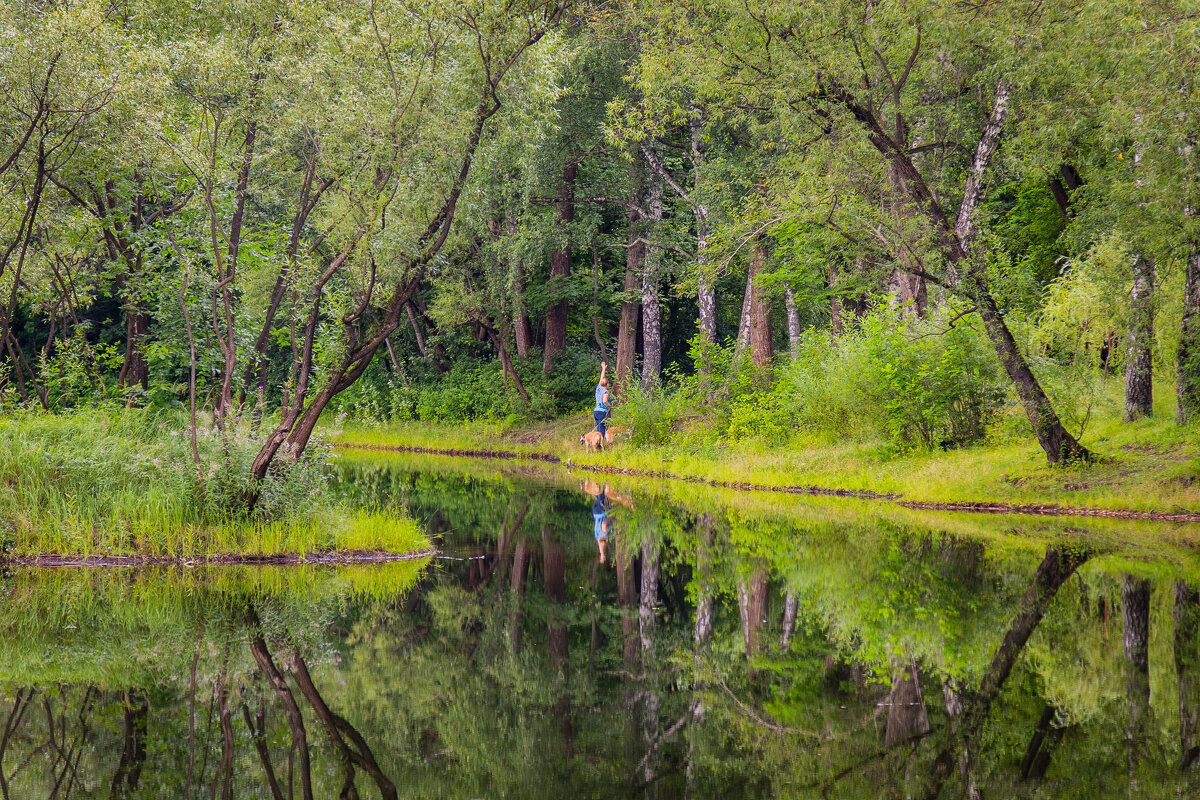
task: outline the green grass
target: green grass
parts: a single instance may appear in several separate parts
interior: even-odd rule
[[[719,421],[695,419],[677,428],[669,444],[638,447],[627,441],[599,454],[586,454],[577,438],[592,426],[585,414],[534,427],[503,429],[498,425],[473,424],[460,426],[421,422],[369,428],[347,424],[334,442],[343,444],[400,445],[448,449],[488,449],[549,453],[579,464],[593,464],[731,482],[747,482],[775,486],[803,485],[898,494],[909,500],[932,502],[993,502],[1017,504],[1048,504],[1105,509],[1200,512],[1200,425],[1181,427],[1174,423],[1174,398],[1170,385],[1157,386],[1155,416],[1130,425],[1120,421],[1120,388],[1115,382],[1095,410],[1082,442],[1101,458],[1097,463],[1051,468],[1015,409],[999,424],[991,442],[957,450],[897,452],[881,440],[832,440],[824,434],[800,431],[784,446],[753,440],[722,442],[713,433]],[[612,424],[626,424],[617,408]]]
[[[48,553],[67,555],[177,557],[228,555],[299,555],[338,550],[383,550],[405,552],[427,548],[428,542],[413,520],[393,510],[346,509],[324,494],[324,449],[316,446],[312,457],[261,487],[264,498],[258,513],[241,513],[236,501],[248,486],[249,462],[257,448],[245,430],[224,437],[206,429],[201,446],[201,478],[197,473],[181,418],[169,415],[129,410],[123,413],[23,414],[0,420],[0,537],[10,556],[30,556]]]

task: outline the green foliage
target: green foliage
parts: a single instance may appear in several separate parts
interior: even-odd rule
[[[514,367],[531,398],[528,404],[521,398],[510,377],[507,387],[499,361],[489,357],[459,356],[447,372],[441,374],[425,368],[407,383],[381,374],[359,381],[337,398],[333,407],[356,421],[376,425],[394,421],[414,420],[444,422],[544,420],[579,411],[590,403],[599,373],[599,358],[588,348],[571,346],[558,360],[551,376],[543,375],[540,359],[534,353],[529,359],[515,359]]]

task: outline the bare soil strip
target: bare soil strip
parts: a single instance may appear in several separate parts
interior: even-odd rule
[[[565,465],[568,469],[597,473],[674,480],[742,491],[755,491],[893,501],[903,507],[916,510],[934,510],[973,513],[1089,517],[1143,520],[1183,523],[1200,523],[1200,512],[1182,510],[1173,512],[1077,507],[1048,504],[1016,504],[989,502],[940,502],[905,500],[900,495],[861,490],[852,490],[813,486],[779,486],[712,480],[694,476],[675,475],[664,471],[652,471],[597,465],[576,464],[547,453],[517,453],[506,451],[443,449],[402,446],[342,444],[336,443],[339,448],[415,453],[488,459],[525,459]]]
[[[562,463],[562,459],[554,455],[542,453],[522,453],[510,451],[459,449],[444,449],[395,445],[348,444],[335,443],[334,446],[340,448],[394,452],[398,452],[489,459],[514,460],[530,460],[556,464]]]
[[[979,502],[953,502],[945,503],[918,501],[898,500],[896,504],[911,509],[996,514],[1015,514],[1049,516],[1068,516],[1147,520],[1186,523],[1200,523],[1200,513],[1187,511],[1173,512],[1147,511],[1060,506],[1053,504],[1014,504]]]
[[[189,567],[205,565],[239,565],[262,566],[371,564],[413,560],[436,555],[438,550],[431,550],[403,553],[369,550],[329,551],[305,554],[221,554],[184,557],[123,555],[105,556],[90,555],[73,556],[50,553],[28,556],[16,556],[0,560],[6,566],[37,567],[127,567],[157,565],[171,565]]]

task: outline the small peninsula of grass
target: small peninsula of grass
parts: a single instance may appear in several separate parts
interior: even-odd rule
[[[252,438],[239,432],[202,434],[198,443],[199,465],[193,457],[185,425],[173,414],[133,410],[122,412],[91,411],[59,415],[23,414],[0,420],[0,530],[4,559],[33,562],[50,555],[120,563],[127,559],[224,561],[288,559],[344,554],[348,559],[370,553],[383,557],[429,550],[430,544],[415,522],[399,511],[347,508],[325,493],[324,448],[318,448],[258,486],[263,496],[250,515],[239,510],[238,497],[249,488],[246,465],[253,455]]]
[[[600,453],[587,453],[577,439],[593,426],[590,417],[582,414],[539,425],[505,426],[498,423],[449,424],[402,422],[379,426],[346,423],[333,441],[336,445],[506,452],[524,456],[544,453],[578,465],[667,475],[725,483],[783,487],[800,486],[894,495],[908,501],[943,504],[975,503],[1050,506],[1161,513],[1200,512],[1200,432],[1195,425],[1177,426],[1172,418],[1174,400],[1165,385],[1158,395],[1156,415],[1132,424],[1121,423],[1119,394],[1115,388],[1096,405],[1082,442],[1100,457],[1097,461],[1049,468],[1035,440],[1022,431],[1016,409],[998,423],[983,443],[957,449],[898,449],[877,438],[834,438],[797,431],[784,443],[769,443],[755,436],[732,441],[713,435],[716,423],[699,410],[691,415],[677,415],[668,435],[647,443],[637,417],[617,409],[611,424],[631,426],[631,437]]]

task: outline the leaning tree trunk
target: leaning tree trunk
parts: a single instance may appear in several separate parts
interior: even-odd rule
[[[1091,459],[1091,454],[1064,427],[1050,400],[1029,367],[990,292],[985,289],[974,298],[988,336],[1016,391],[1035,434],[1051,465]]]
[[[549,375],[553,370],[554,361],[565,351],[568,308],[568,301],[562,296],[565,290],[565,283],[570,273],[572,253],[570,238],[570,226],[574,218],[574,189],[578,166],[577,162],[572,156],[565,165],[559,196],[556,202],[557,212],[557,245],[551,254],[551,269],[550,273],[551,295],[558,297],[550,306],[547,312],[543,372]]]
[[[1126,360],[1124,422],[1130,422],[1152,414],[1152,348],[1154,313],[1153,302],[1154,267],[1152,261],[1144,256],[1135,256],[1132,267],[1133,283],[1131,294],[1131,315]]]
[[[544,582],[544,594],[552,605],[547,618],[548,646],[551,665],[557,671],[565,673],[568,661],[568,644],[566,618],[561,607],[566,603],[565,574],[565,552],[562,543],[555,540],[553,533],[549,526],[544,525],[541,532]]]
[[[122,289],[123,300],[126,307],[126,352],[123,365],[118,378],[118,383],[121,388],[139,385],[144,391],[149,387],[149,371],[145,353],[151,320],[146,302],[137,289],[131,289],[127,284]],[[125,285],[131,281],[123,281]]]
[[[1185,274],[1181,333],[1177,353],[1177,419],[1180,425],[1186,424],[1200,416],[1200,253],[1188,256]]]
[[[991,709],[1029,640],[1061,587],[1090,556],[1076,548],[1062,551],[1049,547],[1002,641],[997,648],[980,684],[978,691],[971,695],[969,707],[965,709],[963,722],[954,738],[941,750],[931,766],[928,789],[924,796],[929,800],[937,798],[958,761],[956,754],[963,747],[970,749],[980,736],[990,714]]]
[[[1050,464],[1090,458],[1091,454],[1066,431],[1012,336],[988,287],[987,274],[982,259],[969,260],[968,256],[976,229],[974,217],[982,198],[985,175],[992,158],[999,148],[1001,132],[1008,113],[1011,88],[1002,78],[997,82],[993,108],[974,151],[957,217],[952,221],[907,151],[896,147],[882,127],[876,114],[842,86],[833,86],[827,90],[830,98],[844,105],[863,126],[871,142],[890,166],[897,170],[914,207],[922,210],[928,220],[939,232],[940,247],[946,259],[946,268],[942,283],[948,288],[961,292],[974,301],[985,324],[985,330],[1010,378]],[[965,285],[960,286],[960,270],[967,267]]]

